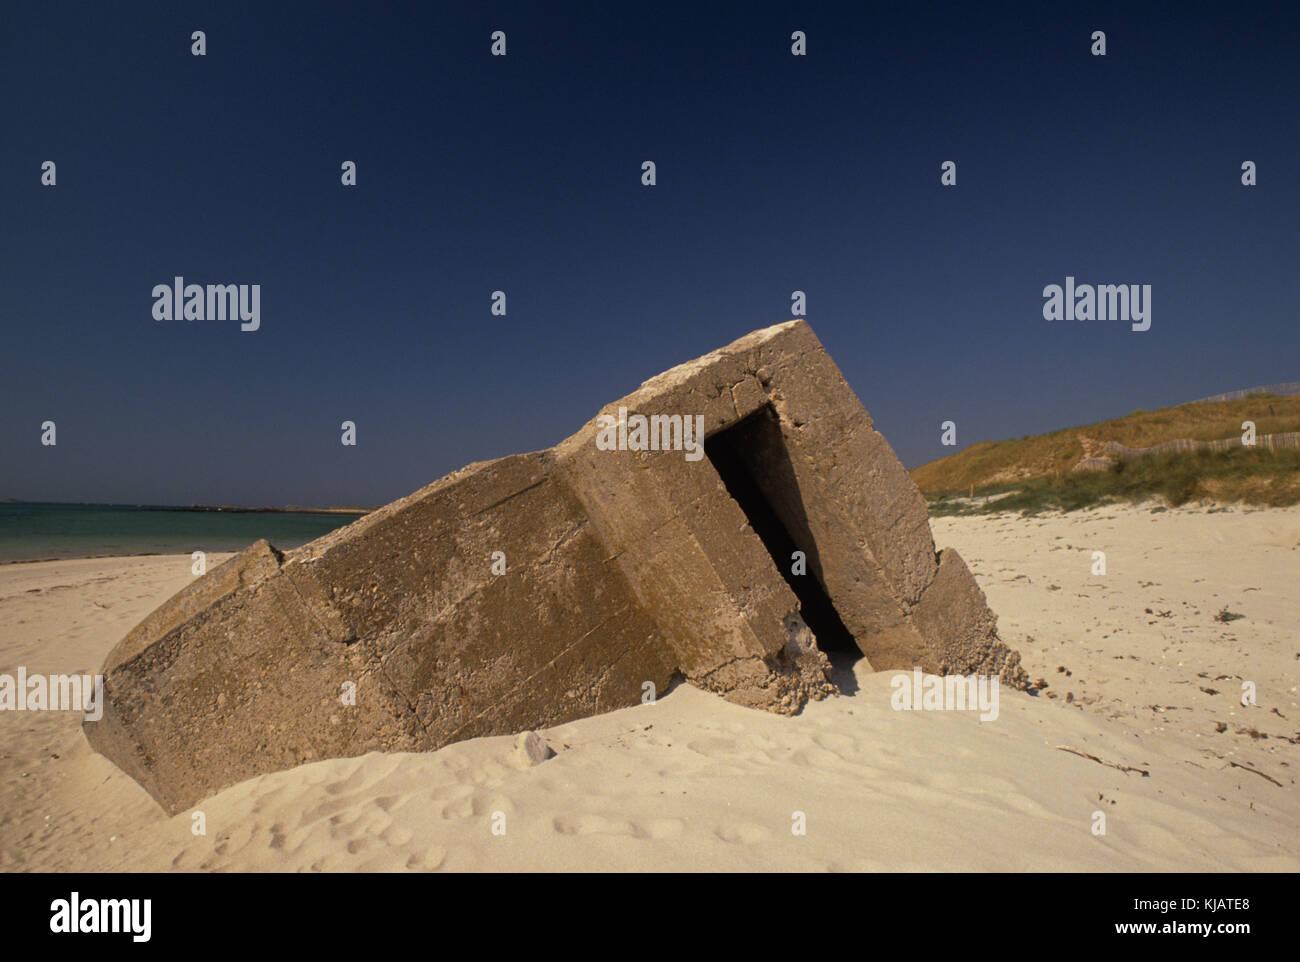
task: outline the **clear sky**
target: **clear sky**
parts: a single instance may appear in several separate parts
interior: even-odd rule
[[[955,420],[959,445],[1046,431],[1249,386],[1300,379],[1297,4],[867,5],[652,3],[186,4],[7,4],[0,43],[0,498],[130,503],[382,504],[470,461],[547,447],[658,372],[791,315],[791,291],[806,291],[808,320],[908,467],[942,456],[940,422]],[[236,321],[155,321],[152,290],[179,274],[192,284],[261,284],[260,330],[245,334]],[[1135,334],[1124,321],[1044,321],[1043,287],[1078,282],[1152,285],[1152,328]],[[340,445],[341,421],[357,423],[357,446]],[[490,56],[492,31],[506,31],[507,56]],[[1090,55],[1092,31],[1106,31],[1107,56]],[[507,316],[490,314],[492,291],[507,292]],[[957,186],[940,185],[940,164],[957,163]],[[340,164],[357,163],[357,187],[342,186]],[[1257,163],[1258,186],[1241,185],[1244,160]],[[792,31],[806,32],[807,56],[791,55]],[[40,444],[43,421],[56,421],[57,445]],[[657,164],[657,186],[641,186],[644,160]],[[192,31],[206,32],[206,56],[191,55]],[[44,161],[56,162],[56,186],[41,185]]]

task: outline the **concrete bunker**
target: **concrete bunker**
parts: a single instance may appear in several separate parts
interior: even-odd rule
[[[129,632],[105,659],[103,717],[83,725],[88,740],[173,813],[243,779],[316,760],[382,751],[425,751],[475,736],[512,734],[640,703],[648,687],[662,693],[675,674],[738,704],[786,714],[835,691],[824,649],[854,644],[877,671],[919,667],[934,674],[992,674],[1013,687],[1027,684],[1018,655],[1001,642],[983,595],[956,551],[935,552],[924,499],[806,322],[793,321],[760,330],[654,377],[551,449],[472,464],[307,545],[284,553],[260,541],[190,584]],[[704,452],[601,445],[601,424],[626,413],[691,423],[705,439]],[[790,572],[795,549],[806,553],[807,574]],[[496,552],[505,552],[507,569],[492,571]]]

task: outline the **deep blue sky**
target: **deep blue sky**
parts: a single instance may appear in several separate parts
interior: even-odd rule
[[[960,444],[1051,430],[1257,384],[1300,379],[1297,5],[962,5],[921,9],[743,4],[168,4],[7,4],[0,40],[0,498],[141,503],[382,504],[470,461],[550,446],[651,375],[790,315],[790,291],[808,292],[808,320],[908,467],[942,456],[939,422],[956,420]],[[1152,284],[1152,330],[1135,335],[1124,322],[1045,322],[1041,289],[1070,273],[1081,282]],[[191,282],[262,284],[261,331],[241,334],[236,322],[153,321],[151,288],[179,274]],[[507,31],[508,56],[488,55],[492,30]],[[1089,55],[1091,30],[1107,31],[1108,56]],[[1241,161],[1257,162],[1259,187],[1240,186]],[[943,160],[958,162],[958,187],[939,186]],[[58,447],[40,446],[41,421],[57,421]],[[342,420],[358,423],[358,447],[339,445]],[[790,56],[792,30],[808,33],[809,56]],[[342,161],[358,162],[358,187],[340,186]],[[490,316],[492,290],[508,292],[508,316]],[[641,161],[658,164],[658,187],[640,186]],[[189,54],[194,29],[207,31],[207,57]],[[40,186],[42,161],[57,162],[57,187]]]

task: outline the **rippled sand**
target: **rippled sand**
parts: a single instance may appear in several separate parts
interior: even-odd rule
[[[558,755],[530,769],[517,762],[512,737],[478,739],[426,754],[378,755],[322,762],[250,780],[201,803],[207,834],[194,835],[193,811],[167,818],[143,790],[85,744],[76,715],[56,712],[0,712],[0,870],[159,870],[1300,870],[1300,713],[1297,679],[1300,669],[1300,509],[1154,511],[1143,505],[1052,516],[935,519],[936,543],[959,548],[999,615],[1003,638],[1021,650],[1029,675],[1050,685],[1038,697],[1002,691],[998,720],[980,723],[976,713],[892,711],[890,677],[844,661],[836,665],[843,696],[811,705],[795,719],[749,711],[682,684],[658,701],[541,732]],[[126,630],[191,579],[188,555],[0,565],[0,672],[94,672]],[[1257,706],[1241,706],[1242,681],[1256,683]],[[1097,550],[1106,552],[1107,575],[1091,574]],[[1223,608],[1244,618],[1215,620]],[[1101,812],[1106,834],[1093,834]]]

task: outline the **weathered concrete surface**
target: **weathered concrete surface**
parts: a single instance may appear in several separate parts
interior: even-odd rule
[[[836,625],[878,670],[919,666],[930,672],[1000,674],[1006,683],[1024,686],[1018,655],[1000,642],[983,595],[955,551],[935,552],[923,498],[809,327],[799,321],[767,328],[658,376],[602,411],[703,417],[708,455],[690,459],[683,450],[600,450],[598,418],[552,449],[468,466],[298,550],[282,553],[260,541],[182,591],[126,636],[106,660],[104,719],[85,724],[88,739],[173,813],[238,780],[312,760],[378,751],[429,750],[467,737],[528,731],[639,702],[650,685],[661,694],[676,673],[737,703],[788,713],[832,691],[826,659],[803,615],[833,608]],[[790,574],[792,546],[806,555],[807,574]],[[506,573],[492,572],[497,551],[505,553]]]

